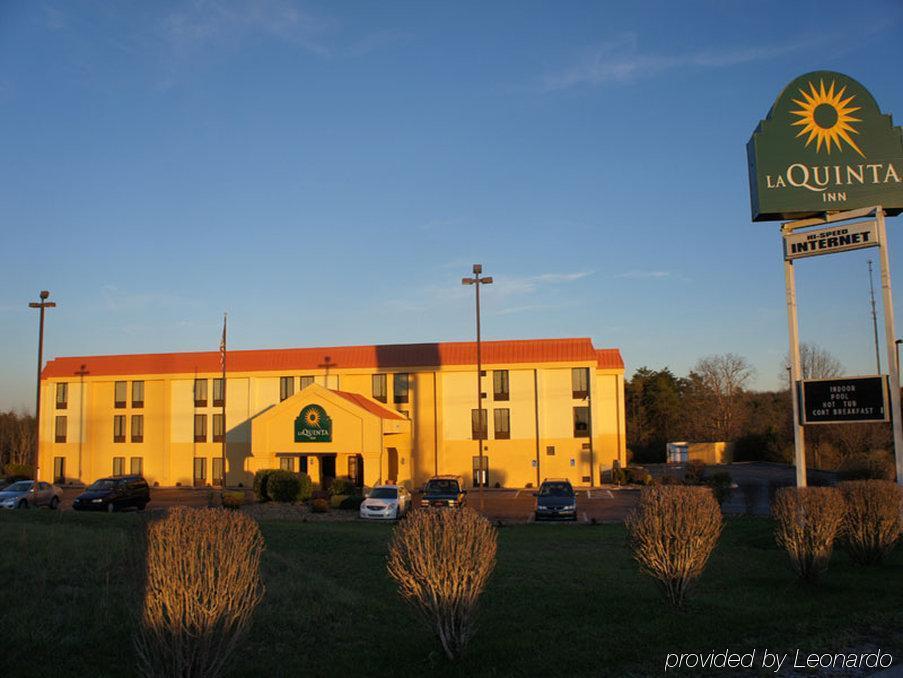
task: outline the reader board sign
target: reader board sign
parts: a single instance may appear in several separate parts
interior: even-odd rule
[[[887,379],[883,376],[856,377],[812,380],[802,381],[800,414],[803,424],[850,423],[885,422],[889,420],[887,402]]]
[[[877,224],[875,220],[848,225],[828,227],[802,232],[790,233],[784,236],[784,254],[786,260],[844,251],[879,246]]]

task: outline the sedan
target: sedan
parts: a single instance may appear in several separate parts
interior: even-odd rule
[[[547,479],[542,484],[536,496],[535,516],[536,520],[551,519],[577,520],[575,491],[567,479],[558,480],[551,480]]]
[[[411,495],[403,486],[395,485],[381,485],[374,488],[360,505],[360,517],[367,519],[377,519],[398,520],[408,509],[411,502]]]
[[[52,509],[57,509],[61,501],[62,491],[59,487],[42,481],[38,483],[37,493],[33,491],[34,480],[23,480],[14,483],[0,491],[0,508],[15,509],[13,508],[26,509],[32,507],[47,506]]]

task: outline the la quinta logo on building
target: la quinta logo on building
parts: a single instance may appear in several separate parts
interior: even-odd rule
[[[304,407],[295,421],[295,442],[332,442],[332,422],[321,405],[311,404]]]
[[[891,116],[882,114],[870,93],[856,81],[840,73],[820,71],[801,76],[790,83],[778,97],[765,120],[761,121],[747,146],[753,217],[755,221],[802,218],[836,211],[881,205],[889,215],[903,211],[903,135],[899,127],[893,127]]]

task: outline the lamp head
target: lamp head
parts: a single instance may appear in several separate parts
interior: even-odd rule
[[[478,275],[482,273],[482,265],[480,264],[474,264],[473,267],[473,274]]]
[[[46,300],[49,296],[50,292],[46,290],[42,290],[40,293],[40,297],[42,300]]]

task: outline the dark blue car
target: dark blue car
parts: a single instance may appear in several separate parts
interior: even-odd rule
[[[128,475],[103,478],[96,481],[74,500],[73,506],[74,510],[91,510],[112,512],[132,508],[143,511],[150,499],[148,484],[140,475]]]
[[[567,479],[546,479],[541,485],[538,492],[534,494],[536,498],[535,517],[537,521],[551,519],[576,520],[577,516],[575,491]]]

